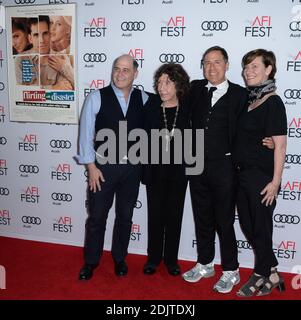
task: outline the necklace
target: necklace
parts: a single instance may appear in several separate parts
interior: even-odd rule
[[[178,114],[179,106],[180,105],[177,105],[175,114],[174,119],[172,126],[172,128],[170,132],[168,129],[167,119],[166,116],[165,107],[162,103],[163,112],[163,116],[165,128],[165,147],[165,151],[168,152],[168,150],[170,142],[174,135],[174,131],[176,124]]]

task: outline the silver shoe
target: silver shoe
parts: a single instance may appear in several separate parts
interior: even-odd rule
[[[205,265],[203,265],[199,263],[197,263],[194,267],[183,274],[182,275],[183,279],[188,282],[197,282],[202,278],[207,278],[211,277],[215,275],[214,264],[212,263]]]
[[[240,277],[238,269],[234,271],[224,271],[222,275],[213,288],[214,290],[220,293],[228,293],[232,291],[233,287],[239,283],[240,281]]]

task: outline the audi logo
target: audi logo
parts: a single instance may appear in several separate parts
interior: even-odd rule
[[[55,192],[51,194],[51,198],[55,201],[59,201],[70,202],[72,201],[72,196],[71,194],[59,193],[55,193]]]
[[[301,99],[301,90],[295,89],[289,89],[285,90],[284,94],[285,98],[290,99]]]
[[[7,141],[6,137],[0,137],[0,145],[4,145],[8,142]]]
[[[50,142],[50,146],[53,148],[70,149],[72,144],[71,143],[69,140],[51,140]]]
[[[123,21],[121,25],[121,29],[124,31],[142,31],[144,30],[146,26],[144,22],[142,21]]]
[[[23,164],[19,165],[19,171],[22,173],[32,173],[37,174],[39,171],[39,167],[36,165],[30,165]]]
[[[292,21],[289,26],[290,30],[295,31],[301,31],[301,21]]]
[[[144,90],[144,86],[142,85],[137,84],[132,86],[137,89],[145,91]]]
[[[224,31],[228,29],[228,22],[224,21],[203,21],[201,25],[201,28],[205,31]]]
[[[5,86],[3,82],[0,82],[0,91],[3,91],[5,88]]]
[[[85,53],[84,57],[83,55],[83,60],[86,62],[105,62],[107,59],[107,57],[105,53]]]
[[[142,202],[138,200],[137,200],[134,207],[137,209],[140,209],[142,206]]]
[[[159,61],[163,63],[180,63],[184,62],[185,58],[186,57],[182,54],[178,54],[172,53],[174,54],[168,53],[169,54],[162,53],[159,57]]]
[[[3,196],[8,196],[9,194],[9,189],[4,187],[0,187],[0,195]]]
[[[1,25],[0,27],[0,34],[4,33],[3,32],[3,29]]]
[[[288,164],[301,164],[301,155],[298,155],[294,154],[296,155],[290,154],[288,154],[287,153],[285,162]]]
[[[297,224],[300,223],[300,217],[296,215],[277,214],[276,214],[274,217],[274,221],[277,223]]]
[[[240,249],[252,249],[252,248],[251,244],[247,241],[239,240],[235,241],[237,242],[237,248]]]
[[[15,0],[13,1],[17,4],[31,4],[35,3],[35,0]]]
[[[22,216],[22,222],[26,224],[31,224],[40,225],[41,223],[41,219],[38,217],[26,216]]]

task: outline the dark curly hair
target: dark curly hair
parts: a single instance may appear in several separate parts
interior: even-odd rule
[[[185,70],[182,66],[182,65],[174,63],[168,63],[162,65],[155,71],[154,78],[154,82],[153,87],[156,93],[158,94],[158,81],[162,74],[167,74],[171,81],[175,83],[175,87],[177,92],[177,98],[181,101],[183,98],[187,93],[190,87],[190,82],[189,84],[190,79],[189,76]]]

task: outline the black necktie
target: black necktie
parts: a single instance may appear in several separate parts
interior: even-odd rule
[[[208,91],[208,103],[211,108],[212,105],[212,99],[213,93],[217,88],[212,86]]]

